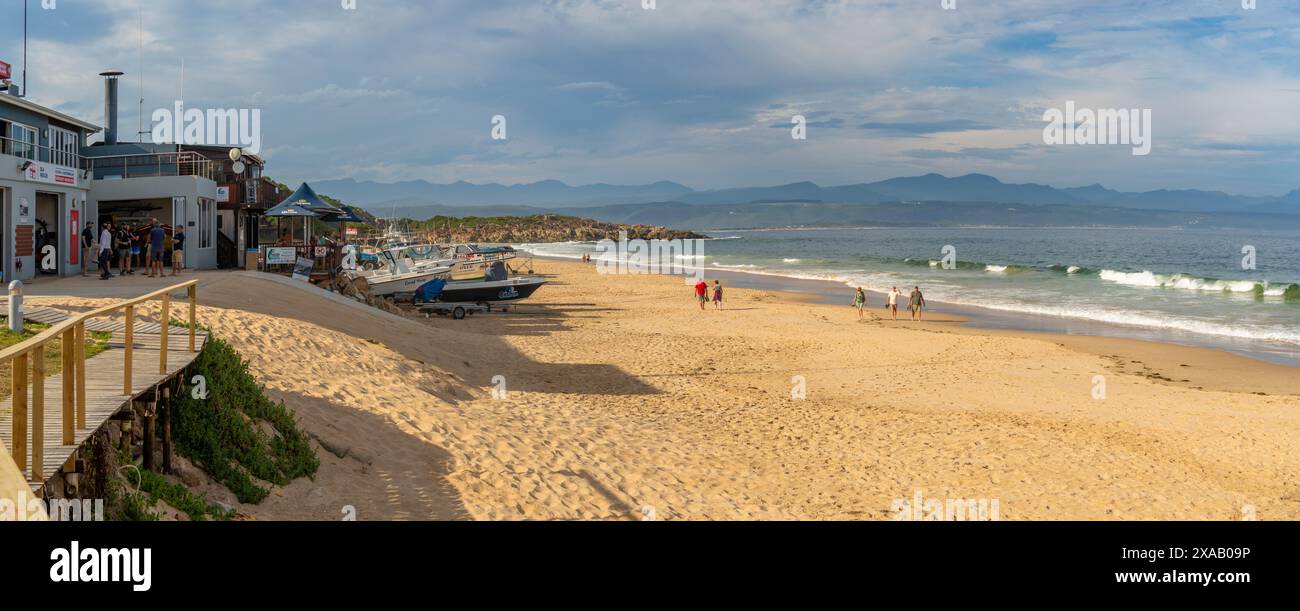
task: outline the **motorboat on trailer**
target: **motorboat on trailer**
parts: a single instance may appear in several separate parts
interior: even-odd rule
[[[537,276],[509,276],[507,267],[504,261],[497,261],[491,265],[485,277],[479,280],[457,281],[438,278],[420,287],[415,293],[414,300],[417,304],[434,302],[490,305],[508,304],[528,299],[547,282],[544,278]]]

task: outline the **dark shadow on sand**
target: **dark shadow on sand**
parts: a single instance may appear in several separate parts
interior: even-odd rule
[[[292,393],[268,391],[274,399],[282,399],[297,415],[314,442],[321,465],[313,486],[329,487],[335,477],[349,489],[328,489],[328,494],[318,502],[323,520],[341,520],[340,505],[352,505],[357,509],[356,520],[404,520],[419,521],[471,520],[457,491],[446,478],[453,465],[452,457],[445,449],[400,428],[387,418],[329,400]],[[310,498],[286,501],[314,503]]]

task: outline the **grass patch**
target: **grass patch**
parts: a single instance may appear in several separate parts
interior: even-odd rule
[[[112,478],[108,486],[107,495],[107,506],[112,509],[108,519],[116,521],[146,522],[159,521],[159,516],[152,511],[153,502],[145,493],[131,489],[122,479]]]
[[[247,362],[224,340],[210,338],[194,363],[190,377],[177,399],[172,431],[177,450],[214,478],[226,485],[242,503],[260,503],[270,491],[253,479],[283,486],[300,477],[312,477],[320,465],[307,437],[284,404],[271,401],[249,372]],[[202,376],[207,393],[206,398],[195,398],[191,383],[195,375]],[[270,435],[259,426],[258,421],[269,423],[275,433]]]
[[[196,495],[183,485],[170,483],[160,474],[140,468],[126,470],[127,480],[143,494],[149,495],[147,506],[151,507],[157,500],[162,500],[172,507],[186,514],[194,521],[203,521],[210,520],[227,521],[233,517],[233,513],[217,505],[209,503],[205,497]],[[125,507],[131,508],[133,503],[127,503]],[[145,512],[153,513],[146,508]]]
[[[51,327],[47,324],[26,322],[22,333],[11,332],[7,327],[0,327],[0,350],[10,347],[28,340]],[[62,340],[56,339],[46,344],[44,357],[46,376],[52,376],[62,372]],[[112,333],[87,331],[85,341],[84,355],[88,360],[108,349],[108,343]],[[0,364],[0,399],[7,397],[11,394],[12,367],[10,362]]]

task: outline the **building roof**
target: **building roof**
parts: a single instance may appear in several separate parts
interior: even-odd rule
[[[0,93],[0,103],[5,103],[66,123],[71,124],[86,130],[90,133],[100,132],[103,128],[94,124],[81,120],[37,104],[26,99],[5,93]]]

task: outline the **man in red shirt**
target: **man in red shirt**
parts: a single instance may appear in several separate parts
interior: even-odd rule
[[[700,309],[703,311],[707,302],[708,285],[702,278],[695,286],[695,290]]]

